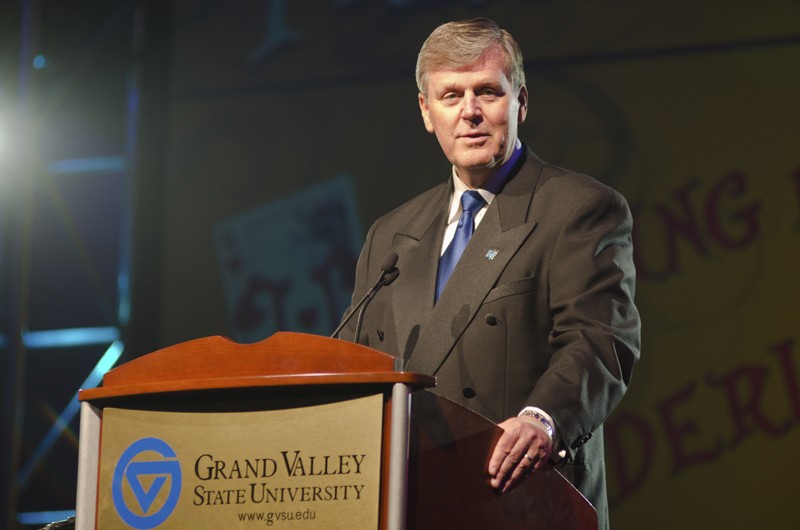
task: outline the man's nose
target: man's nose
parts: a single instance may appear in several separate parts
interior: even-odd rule
[[[462,110],[462,118],[469,120],[474,120],[481,117],[481,111],[479,101],[475,94],[468,93],[464,95],[462,102],[463,103]]]

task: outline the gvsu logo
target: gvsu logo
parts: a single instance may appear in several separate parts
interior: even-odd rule
[[[132,528],[143,530],[152,529],[163,523],[175,509],[180,493],[182,481],[181,469],[175,453],[169,445],[157,438],[144,438],[133,443],[122,454],[115,468],[112,483],[112,495],[115,508],[121,519]],[[144,453],[150,453],[147,460],[136,459]],[[124,494],[126,490],[132,492],[127,497],[133,506],[129,505]],[[160,459],[153,459],[153,453],[160,455]]]

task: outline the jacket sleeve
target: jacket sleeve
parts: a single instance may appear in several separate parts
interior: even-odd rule
[[[632,217],[624,198],[611,188],[599,187],[574,206],[564,223],[556,241],[549,266],[549,305],[552,327],[548,340],[554,352],[547,369],[537,383],[526,403],[542,408],[553,417],[562,446],[571,457],[575,449],[584,444],[618,404],[628,386],[640,350],[640,319],[634,303],[635,277],[631,239]]]

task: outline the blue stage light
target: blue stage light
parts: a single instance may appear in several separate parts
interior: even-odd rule
[[[125,169],[125,158],[121,156],[107,156],[105,157],[97,157],[57,160],[50,162],[47,166],[49,172],[53,174],[88,173],[99,172],[118,172]]]
[[[20,524],[27,525],[33,525],[40,526],[49,524],[55,522],[62,521],[75,516],[75,510],[69,511],[54,511],[32,512],[17,513],[17,520]]]
[[[34,349],[81,346],[87,345],[109,343],[118,339],[120,335],[118,327],[95,327],[93,328],[75,328],[56,330],[32,331],[23,331],[22,335],[25,346],[30,349]]]
[[[45,56],[41,54],[38,55],[33,58],[33,67],[38,70],[45,68],[47,65],[47,60]]]

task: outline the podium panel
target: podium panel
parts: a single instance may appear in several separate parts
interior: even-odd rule
[[[238,412],[208,412],[202,413],[135,410],[107,407],[103,412],[99,490],[112,493],[99,498],[97,528],[110,529],[148,528],[179,529],[214,528],[242,529],[291,523],[291,528],[304,529],[314,528],[373,530],[378,527],[381,462],[383,395],[376,395],[304,407]]]
[[[489,485],[488,466],[491,453],[503,430],[484,417],[454,402],[428,391],[413,393],[411,408],[408,527],[417,530],[438,530],[444,528],[457,528],[463,530],[595,530],[599,527],[597,513],[588,501],[554,468],[546,468],[535,472],[511,493],[499,494]]]

